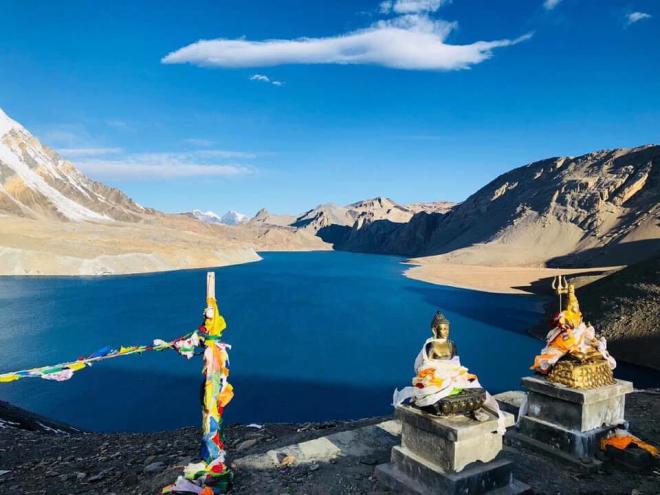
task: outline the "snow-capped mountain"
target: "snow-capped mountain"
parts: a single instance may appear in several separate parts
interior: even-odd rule
[[[0,108],[0,214],[7,214],[31,218],[49,218],[76,222],[85,221],[106,222],[115,220],[136,221],[149,212],[134,202],[119,190],[111,188],[90,179],[76,169],[74,165],[63,159],[55,152],[42,144],[20,124],[9,117]]]
[[[223,224],[228,225],[237,225],[245,223],[249,220],[249,217],[246,215],[233,210],[230,210],[222,216],[221,220]]]
[[[203,223],[212,224],[222,224],[222,218],[214,212],[209,210],[210,211],[202,211],[195,208],[192,212],[192,216],[196,219]]]
[[[246,223],[249,219],[247,215],[231,210],[226,213],[221,217],[213,211],[202,211],[196,209],[192,211],[192,216],[203,223],[212,224],[235,225]]]

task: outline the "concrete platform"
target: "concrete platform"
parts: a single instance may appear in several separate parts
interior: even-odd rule
[[[442,416],[431,415],[411,406],[403,405],[396,408],[395,417],[401,421],[402,427],[402,447],[415,454],[433,463],[445,471],[452,472],[459,472],[469,464],[478,461],[487,462],[495,458],[502,448],[502,435],[497,432],[498,424],[498,418],[494,413],[486,411],[489,417],[486,421],[480,422],[462,415]],[[512,426],[514,422],[513,415],[505,413],[506,426]]]
[[[616,380],[615,384],[586,390],[561,387],[541,377],[526,377],[522,379],[523,385],[529,390],[528,399],[527,416],[543,420],[573,430],[584,432],[605,426],[621,424],[625,419],[625,395],[633,391],[633,386],[631,382]]]

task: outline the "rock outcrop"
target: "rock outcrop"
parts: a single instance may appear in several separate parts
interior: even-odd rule
[[[252,225],[263,225],[286,226],[290,226],[297,218],[293,215],[278,215],[272,214],[265,208],[263,208],[257,212],[257,213],[248,223]]]

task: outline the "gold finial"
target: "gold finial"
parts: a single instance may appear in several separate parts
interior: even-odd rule
[[[575,293],[575,288],[574,284],[568,282],[565,276],[559,275],[553,279],[552,286],[559,298],[559,310],[563,315],[562,320],[570,324],[574,328],[582,322],[582,315],[579,307],[579,303]],[[568,298],[565,310],[562,304],[562,295],[567,295]]]
[[[552,284],[552,288],[559,297],[559,309],[560,313],[563,309],[562,302],[562,294],[568,294],[569,289],[569,285],[565,277],[566,276],[559,275],[554,278]]]

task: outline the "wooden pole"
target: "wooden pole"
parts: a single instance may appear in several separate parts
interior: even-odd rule
[[[207,272],[207,298],[214,298],[215,300],[215,273],[213,272]]]

